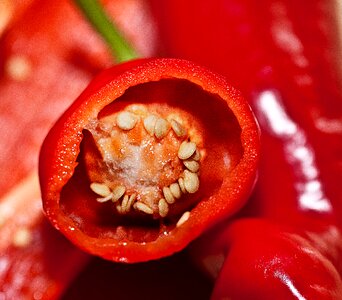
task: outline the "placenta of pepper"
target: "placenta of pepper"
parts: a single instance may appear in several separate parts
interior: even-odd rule
[[[166,218],[167,216],[178,215],[183,211],[188,214],[187,209],[191,207],[198,199],[196,195],[191,196],[200,190],[200,179],[199,179],[201,160],[205,159],[205,150],[203,146],[203,139],[200,131],[201,125],[190,113],[169,105],[160,103],[156,104],[129,104],[119,111],[110,106],[103,110],[97,121],[89,125],[90,138],[85,142],[89,144],[85,149],[84,158],[90,182],[90,187],[98,196],[97,201],[101,203],[111,203],[109,209],[115,207],[114,212],[119,215],[126,215],[135,218],[150,216],[154,219]]]

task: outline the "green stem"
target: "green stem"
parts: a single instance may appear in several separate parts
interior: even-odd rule
[[[134,49],[130,45],[123,37],[116,28],[114,24],[110,20],[108,16],[101,5],[97,0],[74,0],[74,1],[89,21],[98,32],[104,39],[111,50],[117,62],[121,62],[137,58],[138,56]]]

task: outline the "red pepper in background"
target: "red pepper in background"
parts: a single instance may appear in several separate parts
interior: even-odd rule
[[[340,53],[336,7],[337,3],[333,1],[318,1],[311,3],[280,1],[211,1],[209,5],[208,1],[166,1],[162,4],[152,1],[164,45],[164,54],[191,59],[202,63],[225,74],[246,96],[255,111],[262,130],[262,156],[259,177],[253,197],[241,215],[241,220],[227,224],[204,237],[197,247],[199,259],[206,269],[214,269],[211,275],[218,276],[212,299],[227,297],[235,299],[266,299],[276,297],[280,299],[341,299],[341,262],[342,254],[341,221],[341,191],[339,184],[341,177],[341,123],[342,109],[339,61]],[[247,216],[256,218],[243,220]]]
[[[311,232],[293,227],[287,227],[263,218],[250,219],[242,218],[229,224],[225,224],[201,238],[202,240],[195,246],[193,253],[207,272],[215,279],[215,284],[211,299],[221,299],[228,296],[234,299],[274,299],[275,295],[277,299],[341,299],[342,291],[341,277],[336,267],[334,259],[339,257],[334,243],[336,228],[330,227],[322,227],[320,232]]]
[[[1,74],[0,91],[1,97],[0,110],[2,137],[0,162],[3,169],[6,169],[10,176],[0,182],[1,193],[5,193],[10,187],[27,174],[37,165],[37,157],[42,141],[52,124],[71,102],[86,86],[94,75],[104,68],[112,64],[112,59],[100,37],[95,33],[69,1],[65,1],[48,4],[43,1],[34,1],[22,17],[4,33],[1,41],[0,58]],[[115,3],[107,2],[108,10],[118,21],[132,43],[145,55],[149,55],[153,50],[153,29],[148,21],[148,16],[139,1],[116,1]],[[130,22],[130,13],[134,16],[136,12],[140,12],[136,22]],[[144,42],[138,37],[141,27],[145,28]],[[126,11],[127,20],[121,11]],[[12,105],[14,97],[17,105]],[[87,43],[91,43],[91,47],[86,47]],[[61,78],[56,81],[56,74]]]
[[[1,223],[0,258],[1,269],[0,274],[0,295],[7,299],[55,299],[59,297],[65,289],[84,266],[89,259],[87,255],[83,253],[78,249],[71,246],[69,242],[52,228],[41,212],[41,201],[37,175],[35,174],[30,176],[22,182],[12,191],[3,197],[0,204],[0,209],[1,213],[0,220]]]
[[[160,258],[178,252],[210,226],[236,212],[249,196],[255,180],[258,156],[258,129],[249,107],[234,89],[227,84],[223,78],[187,61],[167,59],[133,61],[113,67],[97,76],[88,87],[59,120],[49,133],[42,147],[40,159],[40,176],[44,209],[52,224],[78,246],[88,252],[110,260],[124,262],[137,262]]]
[[[0,4],[0,35],[1,37],[2,33],[16,21],[21,17],[21,16],[31,4],[34,0],[3,0]]]
[[[0,164],[3,171],[0,181],[1,192],[0,207],[0,295],[9,299],[57,299],[89,260],[88,256],[73,246],[50,226],[42,213],[38,179],[36,173],[38,154],[42,141],[49,128],[58,116],[85,87],[96,72],[112,63],[105,46],[69,1],[48,2],[44,1],[13,1],[0,3],[0,75],[0,131],[2,139],[1,146]],[[124,1],[107,2],[107,8],[140,51],[145,54],[153,52],[153,29],[143,5],[140,1]],[[138,38],[142,27],[147,34],[143,39]],[[84,47],[91,42],[92,48]]]

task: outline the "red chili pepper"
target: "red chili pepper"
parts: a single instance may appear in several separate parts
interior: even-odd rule
[[[262,156],[259,178],[253,198],[241,216],[252,216],[260,219],[239,221],[207,236],[201,244],[201,260],[204,265],[213,253],[220,254],[216,268],[220,268],[226,256],[226,261],[217,282],[213,298],[229,297],[245,299],[253,295],[254,299],[262,298],[341,299],[342,250],[341,223],[341,190],[338,183],[341,177],[340,159],[341,145],[341,125],[342,105],[337,61],[340,50],[338,43],[335,1],[317,1],[309,6],[299,2],[277,1],[264,1],[256,3],[252,1],[213,1],[209,4],[203,1],[181,3],[181,1],[165,1],[162,6],[156,3],[160,26],[167,54],[199,61],[227,75],[232,82],[242,90],[255,110],[262,130]],[[252,251],[245,250],[248,244]]]
[[[223,78],[187,61],[170,59],[151,59],[134,61],[113,67],[99,75],[80,96],[52,129],[43,144],[40,160],[40,176],[44,209],[52,224],[82,249],[110,260],[128,262],[144,261],[169,255],[182,249],[207,228],[222,219],[233,214],[244,204],[254,183],[258,156],[258,130],[252,112],[236,90],[230,87]]]

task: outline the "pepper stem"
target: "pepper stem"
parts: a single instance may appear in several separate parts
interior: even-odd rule
[[[116,60],[118,63],[129,60],[134,59],[138,57],[137,53],[119,32],[116,27],[111,21],[100,3],[96,0],[74,0],[75,3],[80,9],[88,20],[103,38],[107,44]]]

